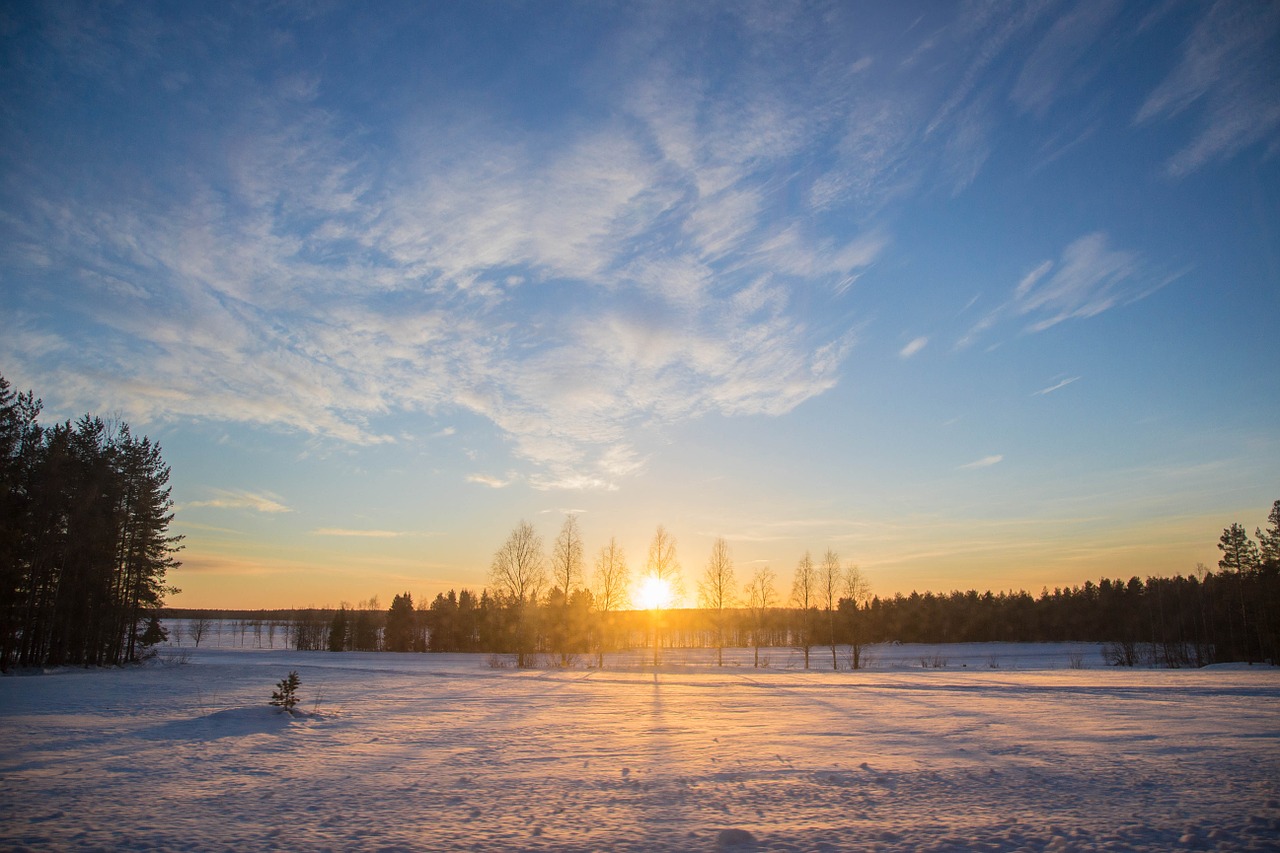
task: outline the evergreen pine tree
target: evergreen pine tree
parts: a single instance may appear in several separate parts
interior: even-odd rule
[[[277,690],[273,691],[270,705],[278,707],[291,714],[297,703],[297,691],[300,686],[300,680],[297,671],[291,671],[288,676],[277,684]]]
[[[162,625],[158,614],[153,612],[149,617],[146,628],[137,638],[137,644],[146,650],[166,641],[168,637],[168,630]]]
[[[331,623],[328,641],[328,650],[332,652],[340,652],[347,649],[347,635],[348,631],[345,607],[341,607],[336,611]]]
[[[416,615],[410,593],[395,596],[387,614],[384,635],[384,646],[387,651],[404,652],[416,650],[417,642]]]

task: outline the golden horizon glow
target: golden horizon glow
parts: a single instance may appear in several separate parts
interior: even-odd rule
[[[635,600],[641,609],[663,609],[671,605],[672,593],[669,583],[664,579],[650,575],[642,579],[635,596]]]

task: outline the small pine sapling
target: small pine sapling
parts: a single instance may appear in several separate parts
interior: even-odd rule
[[[277,690],[273,692],[270,704],[281,708],[292,715],[298,700],[296,694],[300,684],[300,679],[296,671],[291,671],[288,676],[277,684]]]
[[[156,613],[151,613],[144,631],[135,634],[137,644],[140,650],[139,657],[144,660],[155,657],[156,653],[155,647],[167,641],[169,634],[168,630],[162,626],[159,617]]]

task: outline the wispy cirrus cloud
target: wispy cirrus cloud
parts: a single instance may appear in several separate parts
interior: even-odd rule
[[[667,7],[639,12],[594,60],[583,59],[575,94],[532,116],[517,82],[491,90],[389,91],[406,105],[374,130],[338,96],[360,88],[294,43],[241,45],[197,16],[142,27],[101,14],[56,16],[41,91],[56,92],[54,70],[69,68],[109,92],[127,91],[139,78],[159,81],[146,98],[148,137],[103,128],[102,150],[23,163],[5,197],[5,241],[34,292],[80,320],[76,330],[30,317],[20,343],[0,340],[0,358],[36,365],[72,406],[90,404],[148,422],[206,418],[273,426],[352,444],[388,444],[420,431],[383,428],[388,416],[485,418],[522,465],[521,480],[546,487],[611,488],[644,468],[650,441],[674,424],[707,414],[781,416],[839,384],[865,319],[855,283],[894,251],[893,207],[938,185],[962,192],[989,166],[999,108],[1008,100],[1039,117],[1079,78],[1086,46],[1115,16],[1111,2],[1096,0],[1046,26],[1047,6],[989,4],[942,16],[935,33],[909,32],[921,41],[909,61],[888,62],[878,35],[855,15],[811,15],[799,7]],[[1138,257],[1091,234],[1072,245],[959,342],[967,347],[999,322],[1018,317],[1030,332],[1122,305],[1143,279]],[[1173,76],[1139,117],[1145,122],[1170,115],[1203,86]],[[730,28],[732,49],[712,57],[685,34],[713,24]],[[39,151],[35,131],[13,123],[13,151]],[[89,109],[57,97],[38,109]],[[905,359],[920,352],[921,338],[899,351]],[[193,56],[226,56],[215,68]]]
[[[215,497],[209,499],[185,502],[174,508],[180,511],[193,508],[243,509],[271,514],[292,512],[291,508],[284,504],[278,495],[240,490],[230,490],[214,489]]]
[[[1042,331],[1066,320],[1092,317],[1118,305],[1140,298],[1148,292],[1141,285],[1141,267],[1136,252],[1111,249],[1106,234],[1095,233],[1081,237],[1066,247],[1057,263],[1046,261],[1022,279],[1015,289],[1012,308],[1017,314],[1029,318],[1028,331]]]
[[[1002,462],[1004,458],[1003,455],[990,455],[980,459],[958,466],[956,470],[974,470],[986,468],[993,466]]]
[[[1066,246],[1057,260],[1045,260],[1026,273],[1014,288],[1009,299],[974,323],[957,341],[957,349],[965,349],[998,325],[1012,319],[1020,322],[1024,333],[1042,332],[1066,321],[1091,318],[1113,308],[1141,300],[1170,282],[1172,278],[1156,278],[1137,252],[1111,248],[1107,234],[1096,232],[1079,238]]]
[[[1081,376],[1074,376],[1059,381],[1051,385],[1034,392],[1032,396],[1045,396],[1059,390],[1080,380]]]
[[[1010,99],[1022,109],[1043,116],[1054,102],[1064,94],[1064,90],[1081,86],[1102,67],[1097,63],[1082,68],[1082,61],[1098,48],[1098,42],[1122,9],[1121,0],[1084,0],[1062,14],[1051,25],[1021,69],[1010,93]]]
[[[1180,61],[1149,95],[1133,117],[1136,125],[1177,118],[1187,112],[1194,112],[1196,129],[1192,139],[1164,163],[1167,174],[1176,178],[1192,173],[1215,159],[1228,158],[1254,143],[1267,142],[1269,153],[1274,153],[1280,145],[1280,57],[1276,48],[1280,25],[1280,8],[1273,4],[1243,4],[1219,0],[1197,24],[1185,43]]]
[[[916,355],[928,345],[928,338],[921,336],[913,339],[899,351],[899,357],[903,359],[908,359]]]
[[[65,338],[56,386],[77,403],[90,393],[141,421],[207,417],[276,426],[365,445],[397,440],[374,424],[387,412],[474,413],[488,419],[535,470],[528,479],[548,487],[610,488],[645,464],[630,435],[707,413],[780,415],[834,386],[854,341],[850,329],[810,323],[796,308],[794,295],[825,287],[830,300],[882,253],[889,237],[874,228],[842,239],[777,218],[777,188],[818,121],[778,80],[761,79],[739,100],[690,93],[686,78],[639,75],[618,119],[515,136],[497,115],[469,105],[466,117],[428,112],[407,117],[381,157],[373,156],[345,115],[319,105],[326,79],[285,74],[266,86],[232,66],[210,109],[229,121],[200,125],[199,158],[153,164],[155,178],[122,198],[110,169],[74,191],[52,172],[37,176],[18,244],[41,248],[43,269],[70,272],[88,298],[79,309],[99,340],[91,368]]]
[[[467,476],[466,481],[472,483],[485,486],[496,489],[500,489],[505,488],[513,482],[510,478],[503,478],[482,474],[472,474]]]

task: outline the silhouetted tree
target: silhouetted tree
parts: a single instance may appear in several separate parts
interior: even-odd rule
[[[1280,500],[1276,500],[1273,505],[1268,516],[1269,527],[1265,530],[1255,528],[1255,534],[1258,540],[1261,562],[1275,566],[1280,565]]]
[[[551,582],[560,593],[556,598],[556,606],[550,607],[553,623],[552,628],[553,648],[559,652],[561,667],[569,664],[569,646],[573,644],[570,605],[574,594],[581,587],[583,572],[583,546],[576,514],[568,514],[554,542],[551,557]]]
[[[417,615],[409,592],[394,597],[386,616],[383,643],[386,650],[394,652],[420,651],[424,650],[417,622]]]
[[[629,604],[628,588],[630,582],[629,571],[623,550],[612,536],[608,544],[602,547],[595,561],[593,580],[593,604],[597,614],[596,645],[598,667],[603,668],[605,651],[613,639],[612,614]]]
[[[699,598],[700,606],[710,612],[715,630],[717,654],[717,664],[723,667],[724,630],[727,610],[736,605],[736,586],[733,563],[726,540],[722,537],[716,539],[702,580],[699,584]]]
[[[810,651],[813,644],[813,612],[818,602],[819,580],[809,552],[807,550],[797,565],[793,579],[791,603],[797,611],[798,623],[795,627],[796,644],[803,650],[804,667],[807,671],[810,667]]]
[[[517,656],[517,666],[522,668],[528,665],[532,642],[530,634],[530,609],[535,606],[547,581],[547,572],[542,551],[542,540],[527,522],[522,521],[495,554],[490,568],[490,579],[500,600],[512,618],[512,640]]]
[[[0,667],[57,664],[107,665],[136,660],[143,648],[146,626],[171,590],[164,582],[182,538],[166,533],[172,518],[168,468],[149,438],[134,439],[126,423],[109,424],[89,415],[45,429],[35,421],[41,406],[31,392],[16,395],[0,376]]]
[[[1273,503],[1268,516],[1269,527],[1264,530],[1256,530],[1260,551],[1260,561],[1256,572],[1257,578],[1256,605],[1259,615],[1258,623],[1262,657],[1274,663],[1280,663],[1280,499]]]
[[[665,584],[673,601],[682,601],[684,596],[684,587],[679,564],[676,553],[676,542],[663,525],[659,524],[651,541],[646,566],[647,576],[659,584]],[[655,667],[659,664],[661,642],[660,629],[661,611],[655,608],[651,614],[653,622],[653,662]]]
[[[8,382],[0,375],[0,671],[6,670],[17,657],[18,644],[30,617],[28,609],[32,592],[28,579],[31,568],[33,527],[32,508],[33,469],[41,455],[42,431],[37,420],[42,405],[30,392],[19,394],[14,392]]]
[[[832,659],[833,671],[838,671],[836,617],[842,585],[843,575],[838,554],[829,547],[824,555],[818,574],[818,592],[827,623],[827,637]]]
[[[351,649],[357,651],[378,651],[380,647],[380,640],[382,616],[379,598],[376,594],[367,601],[362,601],[357,604],[354,617],[351,622],[350,645]]]
[[[845,629],[845,638],[850,648],[850,663],[851,669],[857,670],[863,667],[863,651],[868,642],[867,626],[864,612],[870,600],[870,587],[856,565],[851,564],[844,570],[841,581],[841,592],[838,607],[844,619]]]
[[[340,606],[334,614],[329,630],[327,647],[330,652],[342,652],[348,648],[348,620],[345,606]]]
[[[760,668],[760,650],[763,640],[767,638],[766,619],[776,603],[775,576],[767,565],[757,569],[746,589],[747,606],[751,617],[751,634],[754,651],[754,667]]]
[[[1242,524],[1234,523],[1223,531],[1218,547],[1222,554],[1219,565],[1222,570],[1233,577],[1238,595],[1239,609],[1241,624],[1241,653],[1246,657],[1250,656],[1251,643],[1246,591],[1248,577],[1256,571],[1260,560],[1257,546],[1248,536]]]
[[[294,612],[288,624],[290,635],[290,641],[295,649],[301,651],[321,651],[327,648],[331,622],[325,611],[307,609]]]
[[[491,644],[483,624],[488,606],[487,591],[478,604],[474,594],[464,587],[459,594],[452,590],[437,595],[426,612],[428,632],[428,649],[439,652],[496,651],[498,647]]]
[[[457,614],[455,626],[455,640],[459,651],[493,650],[486,645],[482,630],[486,610],[492,602],[484,591],[479,600],[471,590],[463,588],[459,591],[457,602]]]
[[[573,661],[573,656],[589,652],[591,648],[591,634],[592,612],[594,604],[593,594],[588,590],[579,586],[569,597],[564,616],[564,635],[562,655],[566,654],[570,657],[562,657],[562,666],[566,666]]]
[[[445,593],[438,593],[430,606],[428,614],[428,649],[434,652],[454,652],[459,650],[459,641],[457,637],[458,605],[456,592],[452,589]]]
[[[152,612],[147,620],[145,629],[138,634],[137,645],[145,651],[167,641],[169,632],[162,624],[158,613]]]

